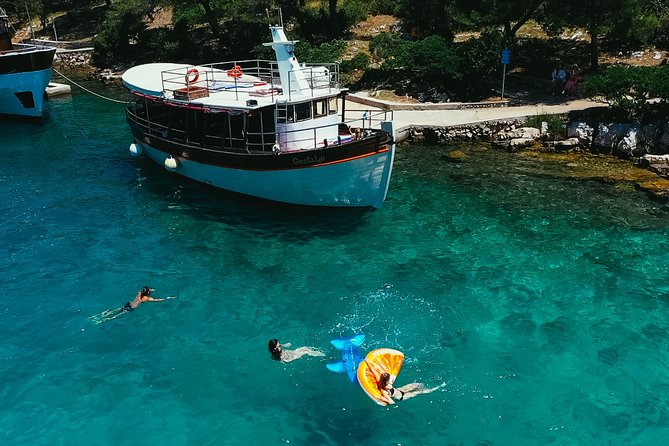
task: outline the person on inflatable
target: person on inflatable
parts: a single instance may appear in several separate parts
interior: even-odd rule
[[[378,388],[383,391],[384,399],[388,404],[395,404],[394,400],[402,401],[416,396],[422,394],[427,394],[435,391],[445,386],[445,383],[432,388],[427,388],[421,383],[411,383],[398,388],[393,387],[394,379],[391,379],[391,374],[383,372],[378,379]]]
[[[326,354],[314,348],[304,346],[293,350],[288,350],[284,349],[292,346],[290,343],[282,344],[276,339],[271,339],[268,343],[268,347],[273,359],[285,362],[290,362],[300,358],[306,355],[317,357],[322,357]]]

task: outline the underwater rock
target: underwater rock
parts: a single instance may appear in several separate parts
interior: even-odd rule
[[[443,159],[449,162],[455,163],[459,163],[464,161],[467,157],[466,153],[460,150],[453,150],[443,155],[442,158]]]

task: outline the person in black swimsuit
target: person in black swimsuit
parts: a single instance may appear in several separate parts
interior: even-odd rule
[[[141,304],[145,302],[157,302],[175,298],[175,296],[169,296],[165,298],[152,298],[151,293],[155,290],[147,286],[141,289],[133,300],[126,303],[121,307],[109,310],[106,310],[97,315],[89,317],[90,320],[97,324],[113,319],[114,319],[124,313],[133,311]]]
[[[395,404],[394,400],[402,401],[418,395],[430,393],[440,388],[445,386],[445,383],[432,388],[426,388],[422,383],[411,383],[398,388],[393,387],[394,380],[389,373],[385,372],[379,375],[377,386],[385,394],[386,398],[384,398],[388,404]]]

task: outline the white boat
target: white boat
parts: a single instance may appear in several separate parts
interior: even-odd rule
[[[0,114],[32,117],[39,118],[43,116],[45,90],[51,79],[53,62],[56,48],[30,44],[14,44],[11,39],[13,30],[5,11],[0,8]]]
[[[125,112],[134,137],[130,150],[133,155],[144,154],[167,169],[195,180],[238,193],[274,201],[301,205],[345,207],[380,207],[384,202],[390,182],[395,150],[392,112],[367,113],[348,120],[345,108],[347,89],[340,87],[338,64],[312,66],[299,64],[293,53],[294,41],[287,40],[279,14],[279,25],[270,25],[272,43],[265,44],[275,49],[276,61],[246,60],[194,66],[185,64],[157,63],[140,65],[127,70],[122,77],[123,85],[135,96]]]

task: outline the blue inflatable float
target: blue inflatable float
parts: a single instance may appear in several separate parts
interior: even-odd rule
[[[341,338],[332,340],[331,342],[334,347],[342,352],[342,360],[338,362],[327,364],[326,367],[330,370],[337,373],[342,373],[346,372],[351,382],[357,382],[357,370],[358,366],[362,360],[362,356],[359,347],[363,342],[365,338],[365,334],[358,334],[348,338]]]

